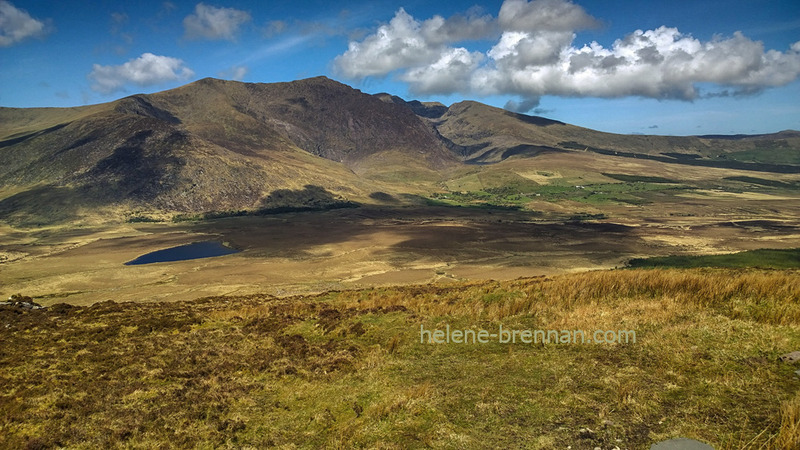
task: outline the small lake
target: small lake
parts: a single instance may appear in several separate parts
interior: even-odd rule
[[[224,246],[222,243],[215,241],[202,241],[160,250],[142,255],[133,260],[126,262],[125,265],[137,265],[164,262],[189,260],[227,255],[240,252],[239,250]]]

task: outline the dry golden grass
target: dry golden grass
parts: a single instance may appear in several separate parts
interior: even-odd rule
[[[780,428],[777,435],[772,442],[774,448],[787,450],[800,448],[800,392],[795,397],[781,404]]]
[[[599,271],[505,282],[477,282],[461,284],[457,287],[421,287],[395,288],[385,295],[372,295],[364,298],[364,291],[343,292],[337,298],[350,308],[368,308],[402,306],[431,316],[464,315],[477,319],[500,320],[508,316],[567,313],[574,319],[574,312],[601,306],[618,309],[620,314],[633,308],[631,299],[643,300],[650,305],[654,299],[659,307],[645,311],[637,317],[646,323],[664,315],[664,310],[703,308],[726,309],[725,314],[732,319],[753,320],[774,325],[800,324],[800,280],[797,271],[734,271],[714,269],[686,270],[650,270]],[[408,295],[420,292],[431,295]],[[476,303],[475,297],[485,300]]]
[[[190,302],[160,303],[101,303],[88,307],[55,306],[35,312],[0,306],[0,448],[261,448],[274,446],[284,448],[497,448],[648,448],[651,443],[681,435],[705,441],[720,449],[790,449],[800,443],[800,398],[793,366],[778,361],[777,356],[800,348],[800,276],[796,270],[606,270],[602,271],[499,282],[491,281],[339,291],[280,299],[265,295],[208,298]],[[609,344],[420,344],[420,325],[426,328],[539,329],[636,330],[636,342]]]

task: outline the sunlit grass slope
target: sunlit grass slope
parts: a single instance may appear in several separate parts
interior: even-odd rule
[[[800,443],[800,397],[794,366],[777,360],[780,355],[800,349],[800,272],[716,269],[603,271],[544,278],[355,290],[280,299],[266,296],[220,297],[181,303],[102,303],[82,308],[57,305],[39,311],[0,308],[0,448],[76,447],[81,448],[266,448],[422,448],[618,448],[640,449],[665,438],[685,436],[709,442],[716,448],[796,448]],[[502,325],[505,329],[634,330],[636,342],[608,344],[531,344],[519,343],[433,344],[420,342],[420,329],[484,329],[494,333]]]

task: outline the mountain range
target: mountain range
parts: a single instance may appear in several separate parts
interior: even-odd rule
[[[790,131],[754,136],[649,136],[604,133],[540,117],[519,114],[468,100],[450,106],[406,100],[389,94],[369,95],[323,76],[285,83],[246,83],[206,78],[178,88],[152,94],[138,94],[103,104],[69,108],[0,108],[0,220],[22,225],[39,225],[93,217],[97,220],[128,218],[141,214],[164,215],[311,206],[349,202],[372,203],[401,202],[442,189],[454,178],[479,165],[512,168],[516,162],[560,154],[568,166],[570,154],[589,153],[610,158],[633,158],[667,164],[702,166],[781,174],[800,173],[800,132]]]

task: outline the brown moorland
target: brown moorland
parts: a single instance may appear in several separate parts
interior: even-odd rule
[[[212,297],[187,302],[129,303],[102,302],[82,308],[60,303],[39,311],[0,305],[0,445],[4,448],[98,447],[151,448],[378,447],[387,448],[523,446],[527,448],[646,448],[655,441],[685,435],[720,448],[798,448],[800,407],[795,368],[777,357],[800,347],[800,274],[796,271],[676,269],[601,271],[506,281],[465,282],[326,292],[318,295],[278,298],[267,295]],[[618,339],[613,343],[502,343],[434,344],[420,341],[420,329],[498,330],[511,329],[634,331],[634,339]]]

